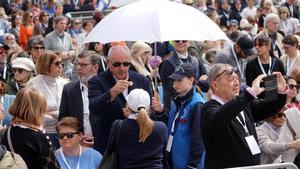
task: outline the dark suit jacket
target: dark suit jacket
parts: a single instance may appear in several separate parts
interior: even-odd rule
[[[290,17],[296,18],[299,19],[299,13],[298,12],[299,6],[295,5],[293,5],[293,13],[291,13],[289,6],[289,5],[287,2],[285,3],[281,6],[286,6],[288,9],[290,13]]]
[[[120,94],[112,101],[111,100],[110,92],[109,91],[116,83],[115,79],[114,79],[110,70],[107,70],[93,77],[88,83],[88,89],[89,105],[90,113],[97,116],[98,121],[92,129],[94,133],[94,148],[98,151],[103,154],[107,146],[107,142],[109,134],[110,129],[113,122],[118,119],[125,119],[122,109],[126,106],[126,101],[122,93]],[[133,85],[128,88],[129,92],[136,88],[141,88],[145,90],[152,96],[152,90],[151,92],[150,82],[147,78],[142,75],[129,71],[129,80],[133,82]]]
[[[277,100],[270,102],[266,102],[256,99],[246,91],[243,94],[236,97],[223,105],[213,99],[206,103],[205,103],[201,118],[201,130],[206,151],[205,164],[205,169],[219,169],[224,168],[245,166],[254,165],[260,165],[260,154],[252,155],[248,145],[245,139],[246,135],[244,129],[236,117],[242,110],[245,115],[245,121],[250,134],[257,140],[257,136],[254,123],[276,114],[285,104],[286,95],[279,95]]]
[[[8,1],[12,1],[10,0],[1,0],[0,3],[0,7],[3,7],[5,11],[5,12],[8,16],[11,12],[11,8],[8,2]]]

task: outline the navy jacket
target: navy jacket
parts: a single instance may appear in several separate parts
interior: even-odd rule
[[[107,142],[109,134],[110,129],[113,122],[118,119],[125,119],[123,113],[122,108],[124,108],[126,104],[125,98],[121,92],[112,102],[111,99],[110,93],[109,91],[116,83],[115,79],[114,79],[110,70],[106,70],[89,80],[88,85],[88,89],[89,105],[90,113],[97,116],[97,123],[92,128],[94,136],[94,148],[102,154],[103,154],[107,146]],[[128,92],[136,88],[141,88],[147,91],[152,98],[152,93],[150,85],[150,81],[142,75],[129,71],[129,80],[133,82],[133,85],[128,87]]]

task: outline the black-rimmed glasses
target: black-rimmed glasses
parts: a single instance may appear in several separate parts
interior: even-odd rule
[[[230,66],[229,67],[225,67],[227,68],[215,76],[216,77],[212,79],[215,80],[223,74],[225,73],[229,75],[231,75],[236,72],[236,69]]]

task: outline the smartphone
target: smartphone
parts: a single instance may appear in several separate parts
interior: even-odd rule
[[[263,87],[265,87],[264,98],[265,101],[272,101],[277,99],[277,90],[278,92],[277,80],[276,75],[269,75],[264,78],[263,79]]]

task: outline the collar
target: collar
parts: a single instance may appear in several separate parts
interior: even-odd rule
[[[186,55],[179,54],[177,51],[176,53],[180,59],[187,59],[188,57],[188,52],[186,52]]]
[[[174,95],[173,100],[177,106],[182,104],[184,102],[190,102],[188,101],[192,100],[192,98],[195,90],[196,93],[194,86],[185,96],[181,96],[180,93],[175,94],[175,97]]]
[[[216,101],[222,105],[226,104],[225,103],[225,101],[220,97],[214,94],[213,93],[211,99],[215,100]]]

